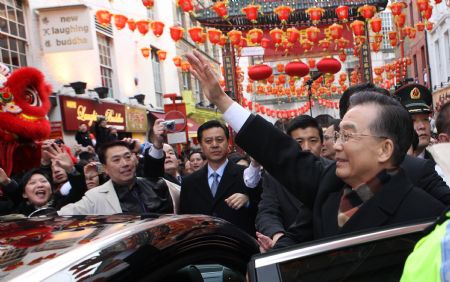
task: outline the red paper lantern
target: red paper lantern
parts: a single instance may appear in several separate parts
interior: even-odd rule
[[[275,8],[274,11],[276,13],[282,24],[286,24],[287,21],[290,15],[293,10],[292,8],[287,6],[282,5]]]
[[[279,73],[282,73],[284,70],[284,64],[280,63],[276,65],[276,68]]]
[[[255,23],[257,22],[258,14],[260,7],[259,5],[248,5],[242,9],[242,12],[245,13],[247,19],[253,23]]]
[[[309,68],[315,68],[316,63],[315,60],[316,59],[311,58],[309,60],[308,58],[308,62]]]
[[[391,11],[393,16],[397,16],[398,15],[402,12],[403,8],[406,8],[406,3],[402,2],[397,2],[393,3],[388,6]]]
[[[331,38],[335,40],[342,38],[343,30],[343,26],[339,24],[334,23],[329,27],[330,33]]]
[[[207,38],[207,34],[205,32],[201,32],[200,35],[200,41],[197,43],[202,44],[204,44],[205,43]]]
[[[181,66],[182,58],[180,56],[176,56],[172,59],[176,67],[180,67]]]
[[[347,46],[349,42],[349,41],[343,38],[342,38],[337,41],[337,45],[338,49],[343,49],[347,48]]]
[[[394,20],[397,26],[400,28],[404,27],[406,20],[406,15],[403,13],[402,13],[399,15],[394,17]]]
[[[227,6],[224,1],[217,1],[212,7],[216,14],[220,17],[225,19],[228,18],[228,13]]]
[[[99,10],[97,11],[96,12],[96,18],[99,23],[104,26],[106,26],[110,25],[111,21],[112,15],[109,11],[105,10]]]
[[[263,37],[263,32],[261,29],[253,28],[255,29],[251,29],[247,34],[248,39],[249,39],[252,44],[260,44]]]
[[[299,40],[300,36],[300,32],[295,28],[288,28],[286,32],[286,37],[287,41],[293,44],[297,42]]]
[[[367,20],[372,18],[377,10],[375,6],[369,5],[366,4],[361,7],[358,8],[358,12],[359,12],[361,16]]]
[[[274,44],[280,44],[282,42],[283,32],[281,29],[277,28],[273,29],[272,29],[269,33],[271,37]]]
[[[374,42],[379,43],[381,43],[383,39],[383,34],[375,34],[374,37]]]
[[[193,8],[192,0],[178,0],[178,6],[185,12],[189,12],[193,11],[194,7]]]
[[[410,39],[414,39],[416,36],[416,31],[418,31],[414,28],[410,28],[409,33],[408,35]]]
[[[222,31],[219,30],[214,28],[210,28],[212,29],[208,29],[207,32],[209,40],[211,43],[212,44],[218,44],[220,42],[220,38],[222,35]]]
[[[188,72],[190,69],[190,65],[188,61],[182,61],[181,64],[181,68],[182,72]]]
[[[422,17],[426,19],[427,20],[429,20],[430,19],[432,14],[433,6],[428,6],[426,10],[424,11],[422,11]]]
[[[160,37],[162,34],[163,33],[165,24],[163,22],[159,21],[154,21],[151,23],[151,27],[153,32],[156,37]]]
[[[260,65],[250,66],[249,67],[248,71],[248,75],[252,80],[261,81],[259,80],[264,80],[268,78],[272,75],[272,69],[270,66],[263,64],[258,64]]]
[[[313,7],[309,8],[305,11],[306,13],[309,17],[313,24],[315,25],[319,23],[322,16],[325,11],[324,9],[317,7]]]
[[[191,27],[193,28],[189,28],[188,32],[192,40],[196,43],[200,43],[202,40],[201,36],[202,38],[203,28],[201,27]]]
[[[136,28],[136,23],[134,19],[128,19],[127,23],[128,25],[128,27],[133,33]]]
[[[324,40],[320,40],[319,43],[319,47],[323,49],[323,51],[327,50],[330,47],[331,43],[328,39],[322,39]]]
[[[395,38],[390,38],[390,43],[392,47],[396,47],[398,43],[398,38],[397,37]]]
[[[170,27],[170,35],[173,41],[177,42],[182,39],[184,31],[184,29],[182,27],[178,26],[174,26]]]
[[[365,43],[366,39],[366,37],[364,36],[355,36],[355,44],[357,45],[361,45]]]
[[[374,42],[371,43],[372,51],[376,53],[380,51],[380,43]]]
[[[148,58],[150,56],[151,48],[147,47],[143,47],[142,49],[141,47],[141,52],[144,58]]]
[[[317,64],[317,68],[319,72],[326,73],[330,73],[334,74],[340,71],[341,67],[341,63],[337,60],[333,58],[329,57],[328,57],[321,59]]]
[[[314,26],[306,28],[306,32],[307,38],[310,42],[317,43],[319,39],[320,29]]]
[[[304,40],[300,42],[301,47],[306,51],[304,52],[307,52],[311,50],[313,46],[313,43],[308,40]]]
[[[144,36],[148,33],[149,29],[149,21],[147,20],[140,20],[136,22],[136,26],[139,32],[140,33]]]
[[[118,14],[114,15],[114,23],[117,29],[120,30],[121,30],[126,26],[128,18],[126,16]]]
[[[347,6],[340,6],[336,8],[336,14],[339,19],[340,20],[345,23],[346,22],[348,21],[349,13],[349,7]]]
[[[168,52],[161,50],[159,50],[155,53],[157,53],[158,58],[160,61],[164,61],[166,59],[167,53]]]
[[[154,1],[152,0],[142,0],[143,5],[148,9],[151,9],[154,5]]]
[[[370,25],[373,32],[375,33],[379,33],[381,31],[382,27],[382,19],[377,17],[376,18],[372,18],[370,21]]]
[[[389,40],[397,39],[397,32],[395,31],[390,31],[389,30],[388,35]]]
[[[418,22],[416,25],[417,30],[421,32],[424,31],[425,27],[425,24],[422,22]]]
[[[363,36],[365,31],[364,24],[365,23],[359,20],[354,20],[350,25],[355,36]]]
[[[218,44],[222,47],[224,47],[227,42],[228,38],[228,37],[224,35],[223,34],[220,38],[220,40]]]
[[[228,37],[231,43],[236,46],[241,42],[242,32],[237,30],[232,30],[228,32]]]
[[[261,47],[265,49],[270,48],[271,42],[271,40],[267,38],[262,38],[261,43]]]
[[[426,24],[426,29],[427,31],[431,31],[433,29],[434,23],[433,22],[429,22],[429,20]]]
[[[292,77],[302,77],[308,74],[309,74],[309,67],[304,63],[300,61],[293,61],[286,64],[285,69],[286,74],[287,74]]]
[[[346,53],[344,52],[342,52],[338,54],[339,59],[341,62],[345,62],[345,61],[347,57]]]
[[[246,38],[242,37],[241,38],[241,39],[238,45],[240,48],[248,47],[246,46],[248,45],[247,42]]]
[[[429,0],[417,0],[416,4],[420,12],[423,12],[427,10],[429,6]]]

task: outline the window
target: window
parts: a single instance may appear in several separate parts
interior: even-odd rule
[[[411,4],[409,6],[409,18],[410,26],[413,27],[414,25],[414,15],[413,8],[413,4],[411,1]]]
[[[26,37],[22,1],[16,0],[10,0],[5,2],[7,3],[0,2],[0,48],[1,62],[7,65],[12,70],[22,67],[27,65],[26,52],[26,43],[27,45]]]
[[[100,33],[97,33],[98,46],[99,50],[100,64],[101,79],[103,87],[108,87],[109,91],[108,96],[113,98],[113,69],[111,55],[111,39],[108,37]]]
[[[446,77],[448,77],[450,77],[450,44],[449,31],[447,31],[444,33],[444,37],[443,48],[445,51],[444,57],[445,56],[447,70],[446,71]],[[447,78],[447,82],[448,82],[448,78]]]
[[[382,49],[392,49],[388,36],[388,32],[393,30],[393,25],[392,14],[389,12],[386,11],[381,13],[382,23],[382,33],[384,36],[382,44]]]
[[[176,9],[176,17],[177,25],[178,25],[182,27],[186,30],[187,30],[186,22],[185,18],[185,14],[184,13],[181,9],[177,8]]]
[[[152,63],[153,77],[155,89],[155,94],[156,106],[159,107],[163,107],[163,91],[162,80],[161,67],[159,59],[157,55],[157,53],[158,49],[154,48],[152,48],[151,55]]]
[[[435,55],[437,70],[437,81],[434,83],[438,84],[440,83],[441,77],[441,76],[444,72],[443,68],[441,55],[440,50],[440,44],[439,40],[436,40],[434,44],[435,46]]]
[[[195,93],[195,97],[197,102],[203,102],[204,98],[203,100],[203,95],[201,86],[199,80],[195,79],[195,90],[194,88]]]
[[[192,89],[191,84],[191,77],[190,72],[182,72],[182,78],[183,82],[182,84],[183,90],[188,90]]]

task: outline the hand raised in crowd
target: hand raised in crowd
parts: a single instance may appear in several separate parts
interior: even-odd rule
[[[50,148],[53,143],[54,145],[54,139],[46,139],[48,140],[44,140],[41,145],[41,165],[45,166],[49,166],[51,163],[51,157],[49,153],[48,154],[48,149]]]
[[[10,179],[7,175],[5,171],[1,168],[0,169],[0,185],[5,185],[9,184],[11,180]]]
[[[225,199],[226,204],[231,208],[237,210],[239,209],[246,204],[249,200],[248,196],[244,194],[238,193],[236,193]]]
[[[69,173],[73,170],[74,166],[73,162],[70,156],[63,145],[59,145],[55,143],[53,143],[45,149],[46,153],[50,156],[52,162],[56,165],[62,168],[68,173]]]
[[[200,81],[202,88],[203,92],[208,99],[210,101],[217,106],[220,111],[223,112],[234,102],[230,97],[225,94],[220,85],[219,80],[216,73],[212,69],[209,61],[198,51],[194,50],[192,53],[186,54],[187,59],[191,66],[191,73]]]
[[[163,119],[157,119],[154,124],[153,129],[154,136],[153,145],[156,149],[162,149],[163,147],[165,131],[165,127],[161,123],[165,120]]]
[[[124,138],[120,141],[123,141],[129,144],[129,147],[132,152],[136,154],[139,153],[141,147],[141,143],[140,142],[138,139],[128,138]]]

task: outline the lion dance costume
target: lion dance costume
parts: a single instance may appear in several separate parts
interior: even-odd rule
[[[0,65],[0,166],[9,176],[22,173],[34,167],[38,167],[40,163],[40,147],[38,140],[46,139],[50,134],[50,124],[47,118],[47,114],[50,108],[49,96],[51,92],[51,87],[44,81],[44,76],[39,70],[30,67],[26,67],[16,70],[10,74],[8,68],[4,65]]]

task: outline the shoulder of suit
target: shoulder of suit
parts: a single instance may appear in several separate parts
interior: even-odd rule
[[[108,191],[112,189],[113,190],[114,188],[112,184],[112,180],[108,180],[108,181],[101,185],[88,190],[85,193],[85,195],[89,196],[90,195],[107,192]]]

